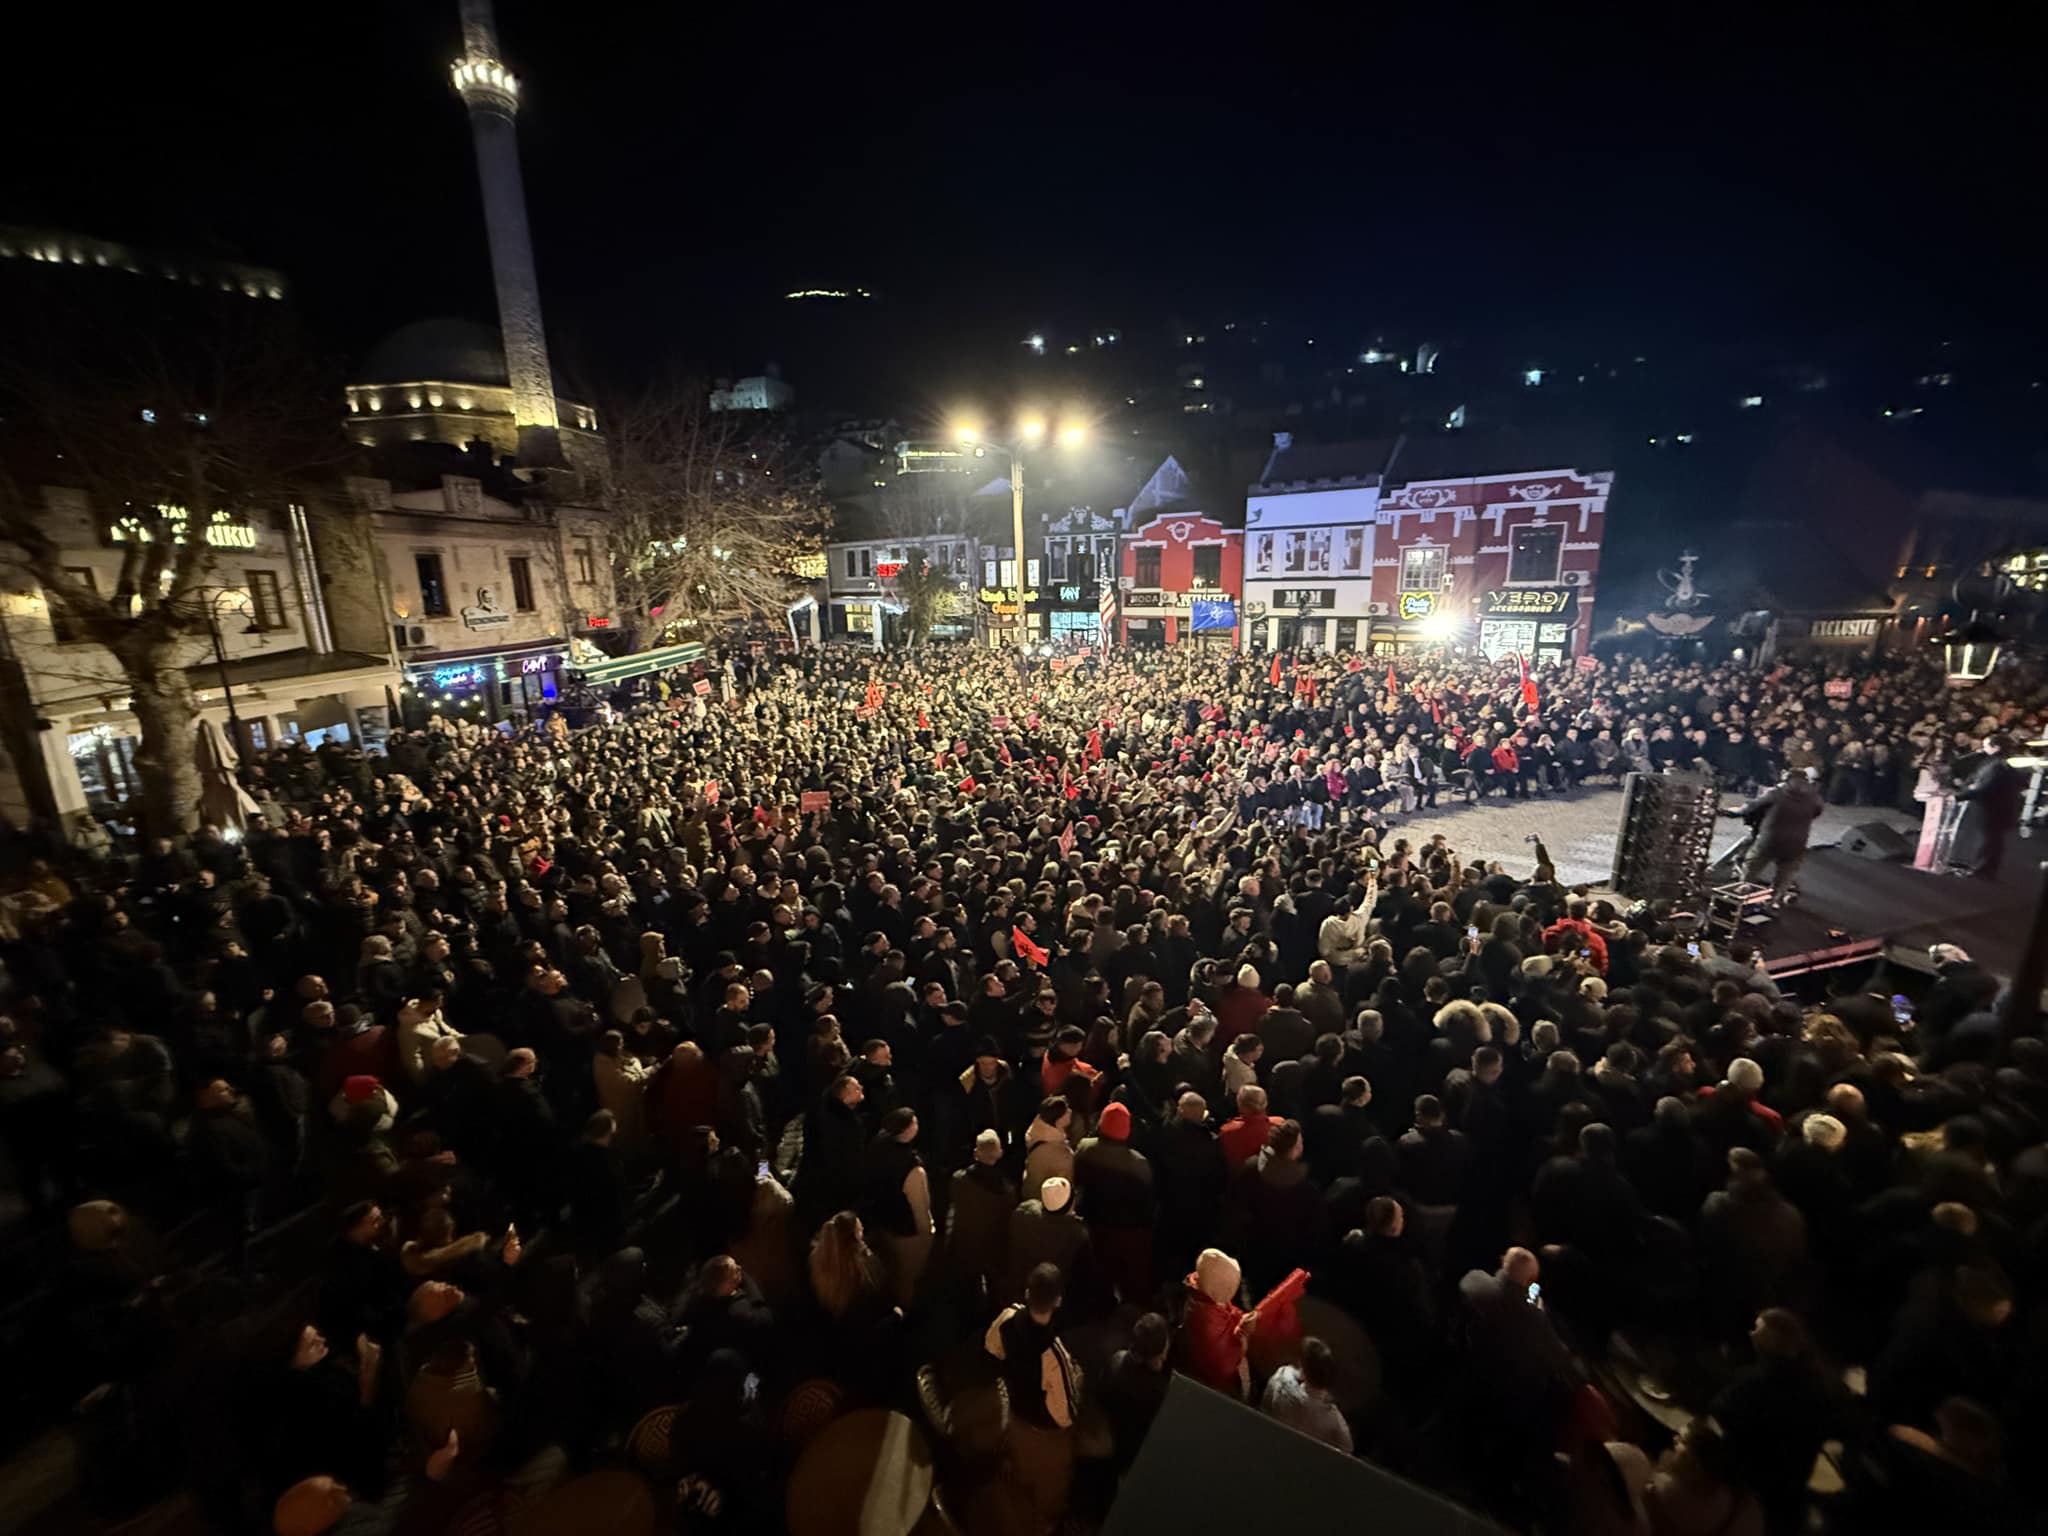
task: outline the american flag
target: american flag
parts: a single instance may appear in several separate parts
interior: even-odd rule
[[[1114,576],[1105,579],[1101,584],[1099,604],[1102,643],[1105,649],[1114,644],[1117,604],[1117,586]]]

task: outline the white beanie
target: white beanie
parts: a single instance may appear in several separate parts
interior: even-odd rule
[[[1236,975],[1237,985],[1243,988],[1254,990],[1258,989],[1260,985],[1260,977],[1255,967],[1249,964],[1245,964],[1240,967]]]
[[[1041,1190],[1041,1203],[1047,1212],[1057,1212],[1065,1209],[1071,1199],[1072,1187],[1070,1181],[1061,1177],[1056,1176],[1046,1179]]]

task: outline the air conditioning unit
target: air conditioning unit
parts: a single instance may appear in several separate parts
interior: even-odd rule
[[[1583,587],[1589,585],[1591,580],[1591,572],[1573,570],[1564,572],[1562,576],[1562,584],[1568,587]]]
[[[423,626],[414,625],[409,627],[407,634],[409,644],[413,646],[425,646],[427,642],[427,634]]]
[[[1371,617],[1389,617],[1392,612],[1392,606],[1389,602],[1377,601],[1371,601],[1366,604],[1366,613]]]

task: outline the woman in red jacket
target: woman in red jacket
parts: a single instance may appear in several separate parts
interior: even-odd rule
[[[1509,737],[1502,737],[1492,749],[1491,758],[1494,779],[1510,798],[1521,798],[1523,791],[1520,758]]]

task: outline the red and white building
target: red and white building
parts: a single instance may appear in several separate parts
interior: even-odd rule
[[[1545,662],[1586,654],[1593,632],[1597,574],[1613,472],[1566,467],[1433,477],[1403,474],[1403,461],[1446,460],[1462,445],[1436,438],[1398,449],[1379,489],[1373,547],[1371,650],[1390,653],[1412,643],[1445,641],[1477,647],[1495,658],[1519,652]]]
[[[1239,642],[1241,618],[1237,607],[1243,579],[1244,534],[1241,527],[1229,527],[1215,516],[1153,495],[1164,475],[1179,476],[1178,466],[1169,458],[1128,509],[1129,527],[1120,544],[1114,641],[1119,644],[1158,647],[1193,640],[1233,649]]]

